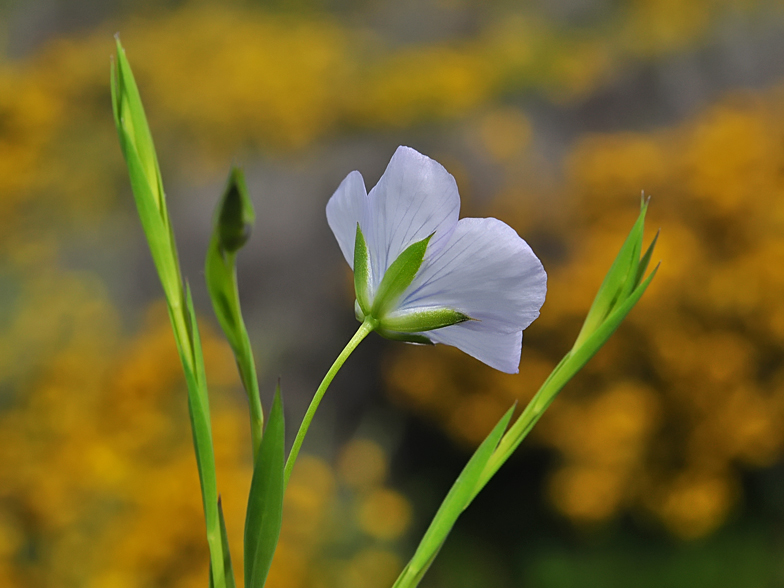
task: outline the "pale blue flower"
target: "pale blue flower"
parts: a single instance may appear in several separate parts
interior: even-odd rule
[[[507,373],[517,373],[521,356],[522,332],[538,315],[546,295],[546,274],[541,263],[528,245],[511,227],[494,218],[466,218],[458,220],[460,200],[455,180],[440,164],[410,148],[400,146],[379,181],[368,195],[361,174],[355,170],[345,178],[327,204],[327,220],[351,269],[355,266],[355,245],[366,248],[367,281],[358,293],[357,314],[361,320],[369,316],[376,330],[385,336],[406,340],[452,345],[492,367]],[[378,300],[379,288],[387,271],[404,251],[414,249],[413,244],[419,244],[423,251],[404,285],[384,300]]]

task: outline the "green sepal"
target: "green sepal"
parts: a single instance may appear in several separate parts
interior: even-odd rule
[[[256,457],[249,496],[244,536],[244,578],[246,588],[263,588],[270,568],[281,530],[284,488],[284,451],[285,429],[280,389],[278,384],[259,452]]]
[[[413,333],[406,333],[391,331],[380,329],[376,329],[376,332],[383,337],[391,340],[423,345],[435,345],[429,338],[424,335]]]
[[[503,416],[472,456],[455,482],[438,510],[412,558],[401,573],[392,588],[412,588],[417,585],[431,564],[460,515],[470,503],[476,494],[476,487],[488,461],[492,456],[513,414],[514,405]]]
[[[471,320],[469,316],[455,310],[447,308],[432,308],[428,309],[422,309],[385,317],[379,321],[379,329],[407,333],[418,333],[454,325]]]
[[[221,497],[219,495],[218,500],[218,512],[220,521],[221,541],[223,546],[224,566],[224,571],[226,588],[236,588],[236,583],[234,575],[228,539],[228,535],[225,523],[225,519],[223,514]],[[212,572],[210,571],[209,583],[210,588],[214,588],[214,582]]]
[[[405,290],[411,284],[420,268],[429,242],[433,234],[407,247],[389,267],[383,277],[375,294],[370,315],[377,319],[381,319],[397,302],[399,298]]]
[[[362,318],[368,314],[371,308],[372,277],[369,254],[365,240],[359,224],[357,224],[354,253],[354,280],[356,299],[362,314]]]

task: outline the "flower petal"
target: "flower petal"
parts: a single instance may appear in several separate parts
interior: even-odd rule
[[[460,326],[471,331],[484,330],[496,333],[513,333],[524,330],[538,315],[546,295],[546,274],[541,263],[524,240],[517,235],[516,231],[501,221],[491,218],[466,218],[460,220],[448,243],[439,251],[426,258],[419,273],[401,300],[398,310],[403,311],[424,307],[442,306],[464,313],[474,320]]]
[[[379,182],[369,193],[369,205],[368,226],[362,226],[370,254],[376,287],[392,262],[410,245],[435,233],[429,244],[429,252],[437,251],[447,242],[458,221],[460,201],[455,179],[440,164],[410,148],[401,146],[397,149]]]
[[[473,321],[469,321],[422,334],[435,343],[441,343],[457,347],[464,352],[493,368],[506,373],[518,373],[522,346],[522,331],[507,333],[494,332],[485,329],[481,323]]]
[[[368,198],[362,175],[357,171],[352,171],[341,183],[327,204],[326,211],[328,223],[339,244],[341,251],[349,265],[353,268],[354,260],[354,250],[357,227],[357,223],[363,224],[367,214]]]

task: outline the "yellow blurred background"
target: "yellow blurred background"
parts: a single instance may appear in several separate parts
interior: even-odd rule
[[[398,143],[410,145],[440,161],[459,180],[464,216],[498,216],[516,228],[542,258],[550,279],[542,316],[526,332],[520,375],[501,375],[450,348],[411,347],[370,339],[334,383],[288,489],[282,534],[269,588],[380,588],[390,586],[471,450],[512,403],[527,401],[570,345],[590,302],[638,211],[640,191],[652,196],[647,240],[661,227],[655,259],[664,263],[650,290],[607,346],[565,390],[511,462],[465,514],[423,587],[784,586],[784,69],[784,6],[765,0],[538,0],[534,2],[301,0],[293,2],[9,0],[0,5],[0,543],[0,586],[170,587],[206,586],[207,552],[182,377],[156,278],[143,241],[112,122],[108,83],[114,32],[119,31],[138,81],[154,133],[184,266],[203,322],[219,480],[237,571],[250,469],[246,406],[229,350],[220,337],[202,283],[202,264],[215,203],[231,163],[243,163],[258,215],[256,233],[240,257],[240,286],[267,402],[281,375],[290,436],[321,376],[353,330],[350,276],[325,222],[324,204],[343,177],[358,168],[372,187]]]

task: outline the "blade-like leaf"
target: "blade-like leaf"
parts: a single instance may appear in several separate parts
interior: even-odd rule
[[[658,264],[646,279],[619,305],[613,311],[610,315],[582,345],[573,349],[570,365],[564,376],[568,375],[567,381],[593,357],[615,331],[641,297],[658,271]]]
[[[645,253],[642,257],[640,261],[634,283],[635,290],[642,280],[650,262],[651,257],[661,231],[657,231],[657,232]]]
[[[285,433],[284,420],[280,389],[278,385],[260,448],[254,464],[254,469],[248,503],[245,530],[245,588],[263,588],[267,577],[277,544],[281,528],[284,487],[284,441]]]
[[[478,489],[482,488],[511,455],[535,425],[560,391],[597,352],[607,341],[644,293],[657,271],[658,265],[645,280],[640,283],[642,276],[647,268],[659,233],[638,262],[629,264],[630,271],[634,269],[634,274],[627,274],[616,299],[605,309],[608,313],[598,322],[592,323],[587,319],[573,348],[565,355],[540,388],[521,414],[502,439],[482,474]],[[623,258],[629,256],[638,257],[640,252],[644,217],[647,207],[647,201],[643,201],[640,215],[603,283],[602,288],[608,283],[609,275],[615,271]],[[599,294],[588,316],[595,311]],[[629,245],[636,239],[639,245]]]
[[[420,268],[429,242],[433,235],[431,235],[409,246],[399,256],[389,267],[383,277],[375,294],[371,315],[376,318],[383,317],[386,312],[395,305],[398,299],[413,280]]]
[[[159,168],[151,133],[147,121],[138,88],[130,66],[118,36],[116,37],[117,63],[116,72],[117,78],[115,86],[118,91],[116,98],[116,107],[117,114],[115,119],[118,124],[118,130],[122,130],[131,144],[138,154],[143,167],[143,172],[153,192],[157,208],[164,214],[165,206]]]
[[[632,291],[639,264],[645,218],[648,202],[643,200],[640,213],[636,221],[604,279],[597,293],[575,343],[575,347],[580,346],[612,311],[614,306]]]
[[[175,242],[170,224],[155,150],[139,93],[133,74],[121,44],[117,38],[117,60],[112,65],[111,84],[113,111],[121,148],[128,167],[132,190],[141,222],[168,302],[182,299],[182,284]]]
[[[221,539],[223,548],[224,562],[224,571],[226,584],[226,588],[236,588],[236,584],[234,575],[226,526],[222,508],[222,502],[219,495],[218,504],[218,512],[220,521]],[[210,574],[210,587],[214,588],[214,582],[211,571]]]
[[[498,448],[490,460],[481,477],[479,488],[483,487],[517,448],[541,417],[560,391],[599,350],[614,332],[645,291],[658,270],[658,265],[646,279],[633,292],[592,334],[580,347],[571,349],[559,363],[501,441]]]
[[[496,448],[511,418],[514,406],[507,411],[470,459],[446,496],[420,543],[414,555],[397,580],[393,588],[411,588],[417,585],[437,554],[458,518],[475,496],[475,488],[486,465]]]
[[[193,356],[188,363],[182,358],[188,392],[188,404],[201,487],[213,576],[216,588],[226,587],[224,572],[224,556],[221,535],[215,462],[210,420],[210,415],[202,348],[190,288],[186,286],[186,298],[188,325],[188,334],[191,340]],[[179,344],[181,357],[185,353]]]
[[[210,421],[208,395],[201,345],[190,290],[184,290],[173,231],[168,216],[161,178],[152,138],[132,71],[118,38],[117,57],[112,69],[111,87],[113,112],[122,151],[128,167],[134,197],[142,224],[165,295],[175,339],[185,375],[188,392],[188,404],[202,495],[210,557],[210,581],[215,588],[226,588],[225,563],[219,507]]]

